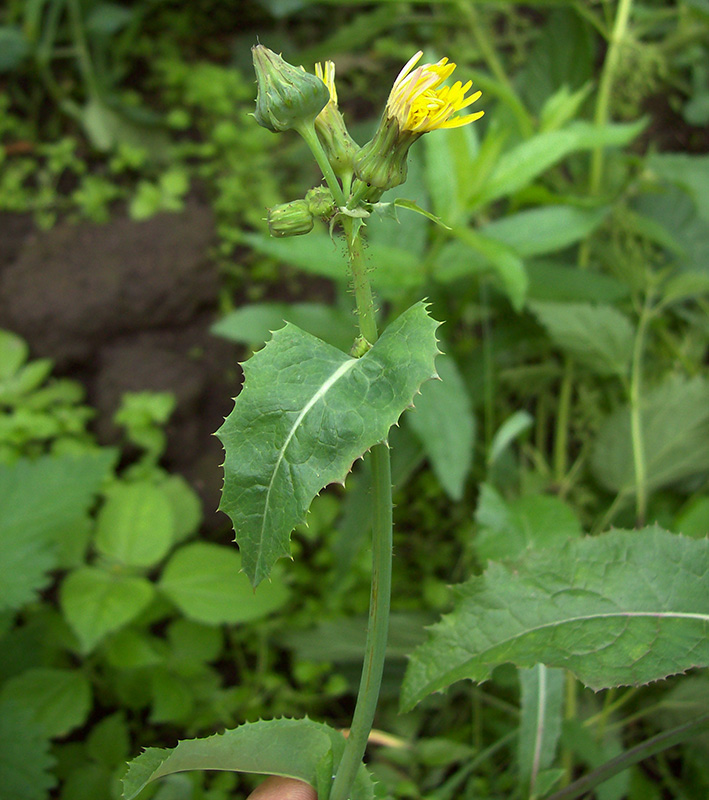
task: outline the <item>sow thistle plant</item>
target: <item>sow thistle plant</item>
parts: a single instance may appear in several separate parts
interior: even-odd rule
[[[125,797],[134,798],[148,782],[175,772],[198,769],[229,770],[288,777],[309,783],[321,800],[365,800],[380,795],[363,761],[378,700],[387,641],[392,565],[392,493],[388,432],[414,400],[424,382],[436,378],[437,327],[424,301],[417,302],[379,334],[375,302],[362,252],[362,232],[369,216],[398,205],[432,217],[410,201],[380,202],[384,193],[406,181],[408,149],[424,134],[474,123],[485,112],[468,110],[482,95],[468,82],[447,83],[457,66],[444,58],[434,64],[419,64],[423,53],[415,53],[396,78],[374,138],[361,148],[351,138],[339,109],[333,62],[317,65],[313,75],[260,45],[252,48],[258,87],[255,121],[274,132],[296,131],[306,140],[327,184],[269,211],[267,224],[274,237],[306,235],[319,217],[344,236],[359,325],[348,354],[289,323],[274,333],[269,343],[243,365],[244,387],[218,434],[226,450],[222,509],[232,518],[244,568],[255,589],[270,573],[278,558],[290,556],[290,532],[303,521],[315,496],[331,482],[343,483],[357,458],[369,458],[372,472],[371,510],[372,562],[370,610],[362,676],[349,735],[310,719],[280,719],[247,724],[208,738],[182,741],[172,750],[149,749],[132,762],[125,780]],[[562,667],[594,689],[647,683],[709,662],[709,551],[706,540],[688,540],[655,527],[637,531],[621,531],[569,541],[559,548],[528,553],[510,562],[493,563],[461,588],[455,609],[412,656],[402,690],[403,710],[460,679],[486,681],[496,665],[511,662],[519,668],[522,689],[541,713],[547,696],[561,697]],[[619,760],[556,792],[556,799],[576,797],[640,759],[690,735],[707,721],[703,717],[631,750]],[[518,796],[545,796],[564,776],[564,769],[552,769],[559,732],[554,740],[535,743],[533,770],[523,776]]]

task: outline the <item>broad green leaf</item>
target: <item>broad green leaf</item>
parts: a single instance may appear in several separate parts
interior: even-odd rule
[[[436,475],[447,494],[454,500],[460,500],[463,494],[464,484],[471,468],[475,438],[476,424],[471,404],[464,382],[452,357],[440,355],[435,363],[441,380],[428,382],[422,389],[421,397],[417,399],[415,410],[406,417],[408,423],[422,443]]]
[[[42,732],[40,727],[34,720],[31,712],[12,700],[4,700],[0,705],[0,790],[2,797],[11,800],[47,800],[50,791],[56,784],[56,777],[51,773],[56,761],[51,754],[50,741]]]
[[[531,668],[523,668],[518,671],[521,688],[521,708],[518,747],[518,760],[521,782],[531,797],[538,796],[538,784],[540,773],[550,767],[554,760],[561,731],[565,674],[562,669],[548,668],[540,663]]]
[[[673,528],[678,533],[695,538],[701,538],[709,536],[709,497],[703,496],[697,498],[681,511],[675,520]]]
[[[602,273],[579,268],[548,260],[532,260],[525,263],[529,278],[528,299],[537,301],[611,303],[625,298],[630,294],[627,286],[614,278]]]
[[[477,206],[485,204],[522,189],[553,165],[557,163],[573,152],[590,149],[600,146],[623,146],[628,144],[642,131],[646,124],[645,120],[627,124],[611,124],[604,126],[596,126],[590,123],[578,121],[563,129],[538,134],[505,153],[499,160],[493,173],[471,201]]]
[[[197,532],[202,521],[202,502],[199,496],[189,483],[181,476],[177,474],[167,475],[159,484],[159,487],[166,497],[172,509],[171,513],[174,527],[173,537],[176,542],[183,540]]]
[[[496,666],[510,661],[519,667],[531,667],[538,663],[569,669],[586,685],[596,690],[621,685],[641,685],[709,663],[709,540],[691,540],[654,527],[635,532],[620,531],[568,542],[564,547],[530,552],[522,561],[510,565],[491,563],[485,573],[460,586],[455,610],[434,627],[429,641],[413,653],[402,691],[402,707],[410,708],[429,694],[466,677],[477,682],[485,681]]]
[[[423,303],[416,304],[392,323],[365,356],[356,360],[290,324],[278,331],[264,348],[244,364],[245,384],[232,412],[217,434],[225,446],[225,484],[220,508],[232,517],[245,571],[255,586],[268,575],[277,558],[289,555],[289,536],[294,527],[304,521],[308,507],[317,493],[332,481],[344,482],[354,460],[385,439],[390,428],[413,399],[421,384],[435,375],[434,362],[437,351],[435,332],[438,324],[430,318]]]
[[[643,392],[641,399],[641,424],[645,469],[646,490],[651,491],[695,474],[709,470],[709,383],[700,376],[689,380],[673,377],[651,390]],[[632,441],[630,407],[625,406],[612,413],[604,422],[599,432],[592,455],[592,466],[595,477],[606,488],[615,492],[631,493],[635,491],[635,470]]]
[[[95,567],[86,566],[69,573],[61,585],[60,602],[65,617],[79,639],[83,652],[89,652],[108,634],[125,626],[147,607],[154,595],[153,585],[147,579],[110,573]]]
[[[10,465],[0,465],[0,562],[3,566],[3,578],[0,582],[0,610],[7,608],[16,609],[31,601],[50,580],[48,572],[57,565],[57,558],[54,535],[75,523],[80,524],[115,458],[114,451],[102,450],[77,456],[46,456],[33,461],[20,461]]]
[[[480,559],[487,560],[511,561],[522,557],[526,549],[538,549],[560,546],[572,538],[580,538],[582,534],[581,525],[574,513],[561,499],[550,495],[525,495],[507,502],[490,484],[484,483],[481,487],[476,516],[479,528],[474,540],[475,551]]]
[[[51,668],[33,668],[5,682],[0,695],[0,706],[4,700],[13,700],[29,711],[33,721],[45,737],[50,738],[64,736],[85,722],[91,708],[91,686],[85,675],[76,670]]]
[[[501,242],[484,236],[470,228],[456,228],[452,234],[460,241],[450,243],[443,248],[437,259],[434,277],[439,282],[446,283],[472,275],[491,272],[497,277],[503,290],[516,310],[521,309],[526,295],[528,280],[523,261],[513,249]]]
[[[601,375],[626,375],[629,368],[634,342],[634,329],[627,317],[611,306],[576,303],[537,303],[530,304],[531,309],[557,347],[573,358]]]
[[[350,348],[355,337],[354,321],[351,313],[346,313],[335,307],[317,303],[288,304],[284,303],[264,303],[262,304],[250,304],[227,314],[211,327],[212,333],[227,339],[259,347],[269,339],[272,332],[283,326],[284,322],[289,322],[334,346],[346,351]]]
[[[351,278],[340,244],[335,242],[326,234],[313,233],[307,236],[293,237],[286,240],[255,234],[242,234],[243,241],[258,252],[278,259],[311,274],[316,274],[345,284]],[[375,242],[366,248],[365,255],[371,270],[370,277],[375,288],[385,297],[396,296],[400,291],[418,287],[424,279],[421,256],[401,248],[396,248]]]
[[[148,567],[155,565],[166,555],[172,543],[174,530],[172,507],[169,500],[161,488],[148,481],[126,484],[119,484],[112,488],[98,517],[95,544],[98,550],[107,556],[129,566]]]
[[[466,179],[477,154],[478,148],[474,126],[464,126],[458,128],[441,130],[434,136],[426,136],[423,140],[427,185],[434,212],[442,219],[450,224],[458,222],[462,212],[462,201],[467,188]]]
[[[653,153],[648,156],[647,167],[661,177],[680,186],[692,196],[700,216],[705,222],[709,222],[709,155],[703,155],[680,153]]]
[[[211,625],[246,622],[263,617],[282,607],[289,597],[289,593],[282,581],[277,579],[254,590],[241,570],[242,559],[234,549],[209,543],[199,542],[185,545],[174,553],[165,567],[159,585],[160,589],[173,601],[188,618]]]
[[[30,43],[24,34],[21,28],[8,25],[0,26],[0,74],[10,72],[16,68],[27,58],[31,51]]]
[[[124,780],[124,799],[131,800],[149,783],[159,778],[178,772],[194,770],[224,770],[290,777],[304,781],[314,787],[324,800],[329,794],[333,764],[339,763],[345,743],[343,735],[325,725],[307,719],[297,720],[281,719],[246,724],[232,730],[206,738],[182,741],[172,750],[150,748],[131,762]],[[365,768],[361,767],[351,793],[351,800],[370,800],[374,797],[372,781]]]
[[[608,214],[609,208],[584,209],[572,206],[555,205],[527,210],[509,215],[483,226],[480,230],[480,234],[504,243],[514,249],[517,254],[523,257],[538,256],[563,249],[581,240],[598,227]]]

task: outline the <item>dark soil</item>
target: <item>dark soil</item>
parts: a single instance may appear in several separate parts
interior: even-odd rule
[[[236,348],[208,333],[217,310],[218,274],[208,255],[215,232],[210,208],[193,203],[181,214],[160,214],[143,223],[119,217],[105,225],[61,223],[48,232],[37,232],[28,216],[0,214],[0,327],[17,332],[29,342],[33,357],[52,357],[56,366],[55,373],[80,381],[87,389],[89,402],[98,409],[96,432],[101,443],[115,443],[121,434],[111,421],[124,391],[173,391],[178,404],[167,428],[169,447],[162,464],[184,475],[204,498],[206,525],[211,528],[228,526],[227,518],[217,513],[223,456],[218,440],[212,435],[229,412],[240,382],[237,377],[228,382],[226,375],[238,375]]]

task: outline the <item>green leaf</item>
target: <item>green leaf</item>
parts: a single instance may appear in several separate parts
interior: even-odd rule
[[[504,243],[514,249],[517,254],[523,257],[538,256],[563,249],[583,239],[600,225],[609,212],[609,208],[584,209],[571,206],[558,205],[531,209],[509,215],[483,226],[480,230],[480,234]]]
[[[709,469],[709,382],[700,376],[689,380],[673,377],[651,390],[644,392],[641,399],[641,425],[645,466],[646,491],[651,491]],[[612,413],[604,422],[599,432],[592,455],[592,466],[595,477],[606,488],[615,492],[631,493],[635,491],[635,470],[632,441],[630,406],[625,406]]]
[[[309,273],[326,277],[341,283],[347,282],[351,277],[339,244],[334,243],[328,235],[314,232],[307,236],[293,237],[286,240],[254,234],[242,234],[241,239],[258,252],[275,258]],[[370,277],[375,288],[386,298],[397,296],[403,290],[417,288],[424,279],[421,255],[406,250],[372,242],[364,253],[371,269]]]
[[[476,517],[479,528],[474,541],[475,551],[480,559],[489,560],[511,561],[520,558],[528,548],[538,549],[562,545],[571,538],[580,538],[582,534],[580,523],[572,510],[559,498],[548,495],[524,495],[507,503],[490,484],[483,483],[481,487]]]
[[[53,538],[56,533],[79,523],[92,502],[115,457],[114,451],[103,450],[78,456],[48,456],[32,461],[20,461],[10,465],[0,465],[0,562],[3,566],[3,578],[0,582],[0,610],[7,608],[19,608],[32,600],[49,581],[48,571],[56,565],[57,559]]]
[[[519,670],[521,690],[521,709],[519,730],[518,759],[521,782],[531,797],[537,796],[537,785],[541,771],[550,767],[554,760],[561,731],[565,677],[564,670],[551,668],[538,664],[531,668]]]
[[[89,652],[109,633],[119,630],[130,622],[147,607],[154,595],[154,587],[149,581],[143,578],[113,574],[95,567],[82,567],[70,573],[61,585],[60,602],[65,617],[79,639],[83,652]]]
[[[29,353],[29,347],[23,338],[9,331],[0,330],[0,383],[4,382],[12,378],[27,360]]]
[[[627,124],[611,124],[604,126],[596,126],[590,123],[578,121],[570,124],[567,128],[538,134],[505,153],[499,160],[495,170],[472,200],[477,207],[515,192],[528,185],[550,167],[563,159],[572,152],[594,148],[600,146],[623,146],[631,142],[646,126],[646,119]]]
[[[48,668],[34,668],[26,671],[6,682],[0,695],[0,706],[4,700],[13,700],[29,711],[33,721],[45,737],[49,738],[64,736],[85,722],[91,709],[91,685],[84,674],[76,670]]]
[[[0,74],[10,72],[21,64],[30,53],[30,44],[23,32],[20,28],[13,26],[0,26]]]
[[[422,389],[421,397],[417,399],[415,410],[405,418],[422,443],[438,480],[451,499],[460,500],[463,495],[464,484],[472,465],[476,428],[476,423],[471,404],[464,382],[453,359],[448,356],[440,355],[435,363],[441,380],[428,382]]]
[[[491,271],[497,277],[514,308],[520,310],[524,302],[528,284],[528,280],[523,261],[515,251],[504,243],[482,235],[470,228],[456,228],[453,233],[460,242],[452,242],[442,250],[437,260],[434,276],[437,281],[447,283],[467,276]]]
[[[491,563],[485,573],[460,586],[455,610],[434,627],[429,641],[413,653],[402,691],[402,706],[407,710],[429,694],[464,678],[483,682],[497,665],[509,662],[524,668],[538,663],[568,669],[594,690],[615,686],[644,684],[709,663],[709,540],[691,540],[653,527],[637,531],[612,533],[568,542],[564,547],[532,552],[521,562],[511,565]]]
[[[14,700],[4,700],[0,705],[0,786],[3,797],[13,800],[47,800],[50,789],[56,785],[56,778],[51,771],[56,761],[51,754],[49,738],[42,733],[38,724],[33,720],[31,712],[23,708]]]
[[[288,777],[304,781],[314,787],[323,800],[328,797],[331,783],[332,765],[339,763],[345,743],[343,735],[325,725],[307,719],[297,720],[281,719],[246,724],[232,730],[206,738],[182,741],[172,750],[149,749],[132,761],[124,780],[124,799],[131,800],[150,782],[173,773],[199,769],[236,771]],[[372,781],[365,768],[361,766],[350,797],[354,800],[370,800],[374,797]]]
[[[524,432],[532,426],[534,421],[531,415],[523,410],[515,412],[505,420],[496,432],[490,446],[490,451],[488,455],[488,465],[494,464],[500,456],[508,447],[513,442]]]
[[[289,555],[289,536],[294,527],[304,521],[308,507],[317,493],[331,482],[343,482],[353,462],[385,437],[424,381],[435,375],[434,362],[437,351],[435,332],[438,324],[430,318],[423,303],[418,303],[393,322],[366,355],[356,360],[290,324],[275,333],[271,341],[244,365],[245,384],[233,411],[217,433],[225,447],[225,484],[220,508],[232,518],[241,551],[244,569],[255,586],[267,576],[278,557]]]
[[[705,222],[709,222],[709,156],[683,153],[653,153],[648,156],[647,168],[668,181],[680,186],[689,193],[694,201],[700,216]]]
[[[601,375],[626,375],[629,368],[634,342],[634,329],[627,317],[611,306],[576,303],[537,303],[530,304],[531,309],[557,347],[573,358]]]
[[[605,274],[575,267],[549,260],[534,260],[526,263],[529,280],[528,299],[538,301],[611,303],[626,298],[629,294],[629,288],[617,280]]]
[[[165,567],[159,587],[180,609],[188,618],[211,625],[226,623],[241,623],[261,618],[282,607],[289,597],[289,592],[281,581],[277,580],[261,586],[255,591],[241,570],[242,560],[239,554],[233,549],[213,544],[199,542],[186,545],[174,553]]]
[[[270,336],[273,331],[281,327],[285,322],[289,322],[340,349],[349,350],[354,338],[353,316],[332,306],[316,303],[288,304],[284,303],[264,303],[262,304],[250,304],[227,314],[212,326],[211,332],[229,340],[260,347]]]
[[[113,487],[98,517],[95,544],[100,552],[128,566],[149,567],[159,562],[167,553],[172,543],[174,530],[172,507],[169,500],[161,488],[147,481],[119,485]]]
[[[451,230],[451,228],[447,225],[436,215],[422,208],[416,202],[403,198],[398,198],[393,201],[393,205],[397,208],[403,208],[421,215],[447,230]]]

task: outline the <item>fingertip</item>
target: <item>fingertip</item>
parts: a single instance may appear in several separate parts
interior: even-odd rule
[[[250,794],[248,800],[317,800],[317,795],[314,789],[308,784],[302,781],[278,776],[270,776]]]

